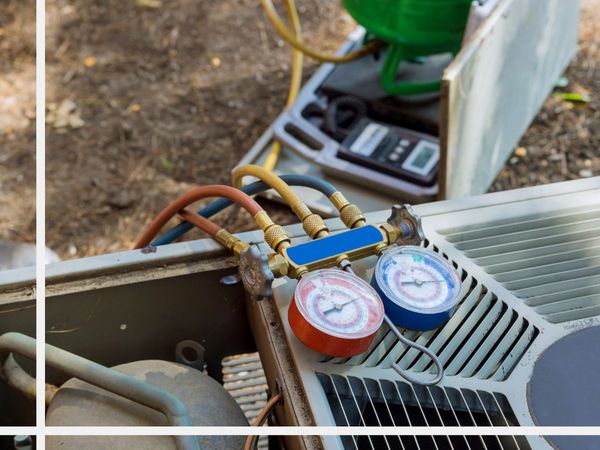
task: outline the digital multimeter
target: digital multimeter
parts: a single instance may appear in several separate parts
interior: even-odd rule
[[[286,148],[305,160],[306,165],[298,158],[289,158],[289,167],[293,172],[327,175],[343,180],[356,188],[361,208],[366,210],[370,208],[365,199],[377,198],[381,195],[413,203],[433,201],[439,193],[438,185],[442,156],[439,148],[440,92],[405,96],[391,96],[382,90],[380,80],[385,50],[377,56],[372,55],[343,64],[324,64],[304,86],[294,104],[272,124],[272,135]],[[441,54],[413,61],[403,61],[397,78],[405,82],[420,82],[424,79],[440,79],[445,69],[452,60],[452,54]],[[347,52],[362,46],[364,34],[360,30],[350,38],[343,51]]]
[[[430,186],[436,183],[437,171],[440,154],[438,141],[431,136],[423,134],[397,126],[377,122],[363,118],[341,144],[337,153],[339,158],[400,178],[405,179],[424,186]]]

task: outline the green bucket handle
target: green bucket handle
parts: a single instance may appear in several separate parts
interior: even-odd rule
[[[380,76],[380,80],[383,88],[389,95],[402,95],[423,94],[441,90],[441,79],[422,82],[402,82],[397,81],[397,75],[401,61],[415,58],[422,55],[413,54],[407,51],[405,46],[394,44],[390,44],[387,50],[383,67]]]
[[[386,92],[391,95],[400,95],[423,94],[439,91],[442,86],[442,80],[438,79],[419,83],[403,81],[397,81],[398,74],[398,70],[402,61],[418,58],[423,56],[422,52],[411,52],[406,46],[398,44],[390,44],[387,49],[380,76],[381,84]],[[459,52],[456,48],[449,51],[454,57]]]

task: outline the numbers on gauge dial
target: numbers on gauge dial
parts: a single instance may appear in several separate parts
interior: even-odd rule
[[[380,325],[383,315],[383,306],[380,299],[367,283],[352,275],[334,269],[332,270],[325,270],[321,273],[315,272],[313,276],[308,276],[299,283],[296,293],[296,300],[306,319],[314,326],[332,333],[349,337],[368,334],[374,332]]]
[[[422,308],[434,308],[444,303],[453,292],[451,292],[455,286],[454,277],[452,271],[442,265],[436,258],[407,252],[396,254],[384,263],[384,281],[395,297],[399,298],[408,304]]]
[[[335,287],[325,286],[319,289],[315,289],[308,295],[306,306],[314,321],[320,325],[338,332],[342,332],[346,334],[360,332],[368,322],[369,314],[368,307],[364,300],[350,291]]]

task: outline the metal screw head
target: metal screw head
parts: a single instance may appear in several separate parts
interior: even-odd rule
[[[387,221],[387,223],[397,228],[400,232],[399,243],[406,245],[419,245],[425,238],[420,217],[409,204],[404,204],[402,205],[394,205],[390,216]]]
[[[240,255],[240,273],[242,281],[247,292],[255,299],[260,300],[265,297],[272,296],[272,283],[275,277],[269,266],[268,257],[260,251],[256,245],[252,245],[242,251]]]

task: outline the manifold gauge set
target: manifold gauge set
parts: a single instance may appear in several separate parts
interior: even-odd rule
[[[441,326],[450,318],[460,299],[461,280],[453,266],[438,254],[420,246],[423,236],[420,221],[410,206],[395,206],[387,223],[380,227],[367,225],[290,247],[281,252],[287,261],[287,276],[298,279],[288,310],[289,325],[294,334],[304,345],[321,354],[334,357],[353,357],[368,350],[384,321],[404,344],[414,347],[430,356],[438,368],[438,377],[432,382],[412,379],[396,365],[391,365],[400,375],[412,382],[425,385],[435,384],[442,379],[443,370],[436,356],[427,349],[407,340],[396,327],[414,330],[430,330]],[[270,295],[270,285],[274,277],[269,269],[268,258],[258,252],[257,247],[252,247],[241,255],[240,269],[246,288],[256,294],[262,284],[265,295]],[[349,261],[372,255],[379,255],[370,280],[363,280],[352,271]]]
[[[288,321],[291,329],[300,342],[318,353],[333,357],[352,357],[369,350],[384,323],[403,344],[427,355],[438,369],[434,380],[414,379],[394,363],[391,367],[402,377],[410,382],[426,385],[437,384],[443,377],[443,365],[431,350],[405,337],[397,327],[418,330],[430,330],[440,326],[450,318],[460,299],[460,278],[451,264],[434,252],[421,247],[424,236],[420,218],[410,205],[395,205],[388,220],[379,226],[369,224],[359,207],[349,202],[341,192],[331,184],[317,177],[291,174],[279,176],[260,166],[247,165],[235,168],[232,173],[233,186],[213,185],[199,187],[178,198],[160,213],[138,240],[135,248],[143,248],[148,245],[155,234],[173,215],[178,214],[189,224],[181,223],[151,244],[157,246],[171,241],[194,225],[206,232],[239,258],[240,277],[246,291],[252,299],[259,300],[273,295],[272,285],[275,278],[286,277],[297,282],[288,307]],[[263,252],[257,245],[244,242],[207,218],[235,202],[239,203],[252,215],[263,232],[264,241],[274,252]],[[274,188],[285,200],[302,223],[303,228],[310,240],[294,245],[285,228],[275,223],[268,213],[250,196]],[[324,194],[338,211],[345,230],[331,235],[324,220],[308,208],[289,185],[310,187]],[[369,280],[362,279],[352,270],[352,261],[377,256],[374,271]],[[190,203],[209,196],[224,197],[194,214],[186,208]],[[242,179],[246,176],[257,177],[260,181],[243,186]]]

